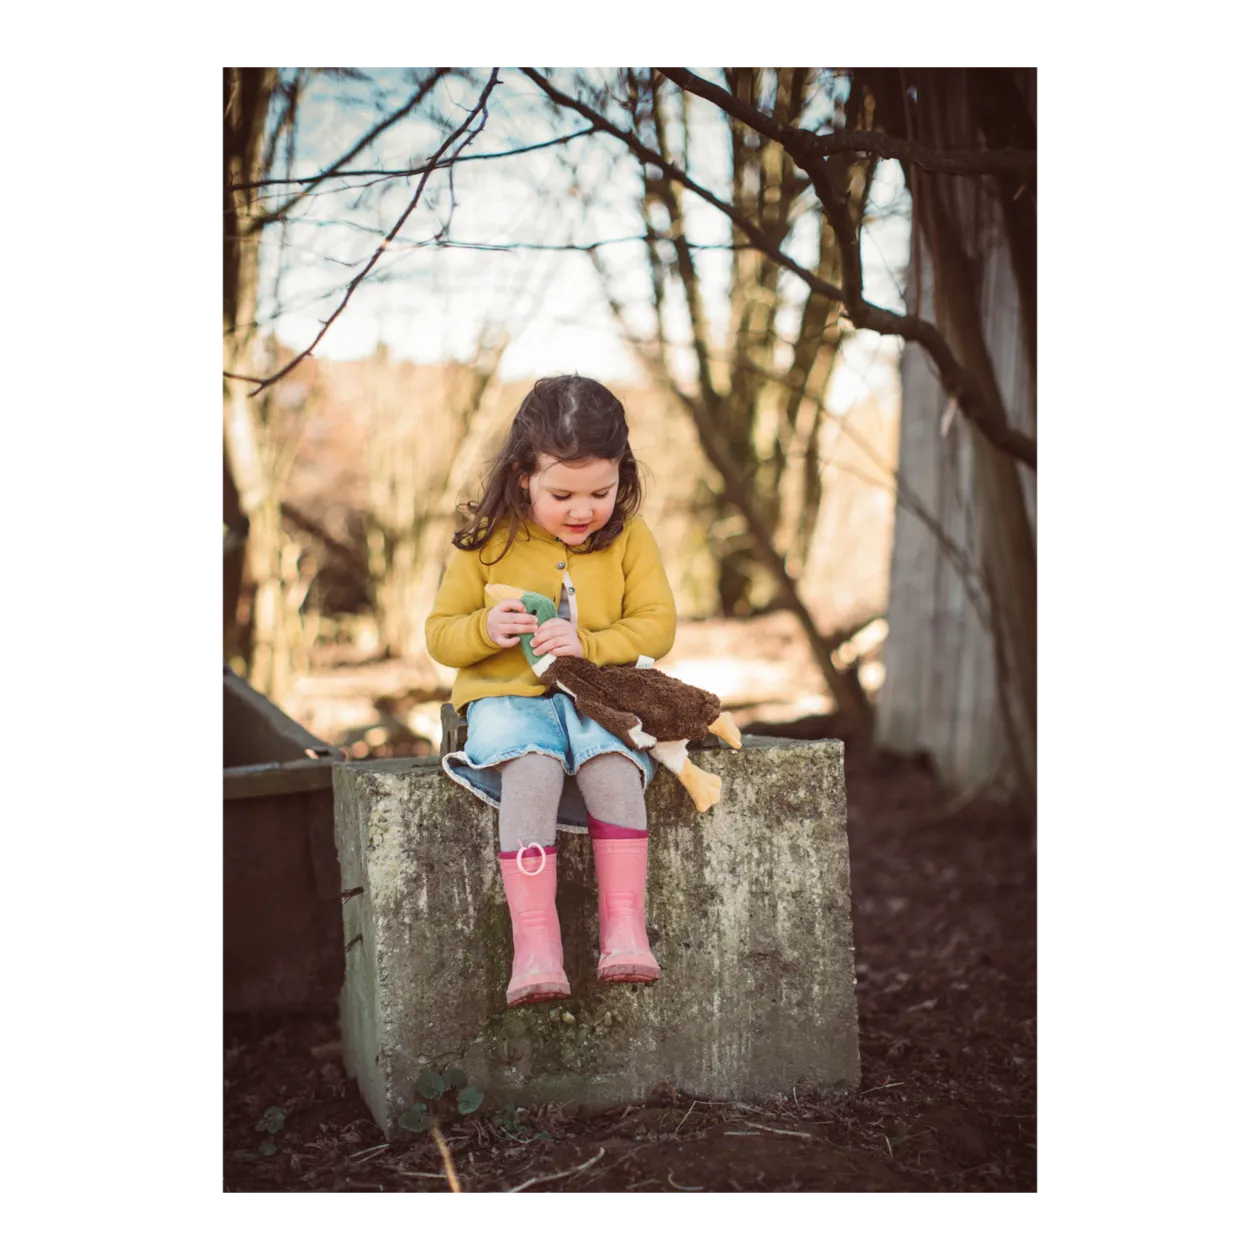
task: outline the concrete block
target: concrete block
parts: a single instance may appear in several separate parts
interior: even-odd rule
[[[415,1100],[413,1081],[423,1070],[458,1065],[486,1092],[487,1105],[574,1102],[590,1112],[641,1101],[661,1080],[701,1097],[755,1100],[802,1085],[852,1090],[859,1076],[843,758],[839,741],[800,742],[746,737],[744,751],[697,751],[694,762],[723,778],[723,798],[702,816],[670,773],[659,772],[647,795],[650,842],[647,931],[664,976],[653,986],[601,984],[596,979],[599,905],[589,838],[563,833],[558,837],[558,906],[573,997],[566,1001],[507,1009],[503,1000],[511,963],[510,922],[498,872],[495,812],[445,777],[434,758],[341,764],[333,768],[336,837],[341,868],[345,900],[346,979],[342,994],[342,1034],[346,1065],[386,1136],[396,1136],[398,1118]]]

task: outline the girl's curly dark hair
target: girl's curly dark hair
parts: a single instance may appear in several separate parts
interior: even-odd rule
[[[527,490],[519,480],[538,471],[539,457],[545,454],[567,464],[580,465],[597,458],[618,462],[619,480],[614,509],[609,521],[576,550],[596,551],[608,546],[618,537],[640,506],[642,491],[637,462],[631,450],[623,405],[606,387],[592,379],[574,374],[540,379],[521,402],[506,439],[487,476],[480,499],[459,505],[469,520],[455,532],[452,542],[459,550],[481,550],[502,523],[509,523],[509,533],[500,560],[514,540],[521,525],[530,522],[531,507]]]

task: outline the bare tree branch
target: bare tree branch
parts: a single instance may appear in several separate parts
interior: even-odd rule
[[[879,481],[855,468],[847,466],[844,470],[876,487],[893,493],[897,507],[906,510],[931,532],[946,556],[954,566],[966,594],[971,601],[978,618],[987,631],[994,633],[983,576],[972,563],[964,548],[949,536],[940,520],[933,515],[896,466],[888,464],[873,445],[845,417],[830,410],[820,395],[803,390],[801,395],[816,406],[820,415],[836,422],[843,436],[852,441],[892,482]],[[746,360],[746,365],[750,370],[782,383],[781,378]],[[829,460],[834,468],[841,466]]]
[[[542,88],[553,100],[583,115],[599,129],[617,137],[641,159],[696,193],[728,217],[756,247],[801,278],[816,293],[842,303],[853,325],[921,344],[936,366],[943,390],[957,400],[965,416],[996,446],[1035,470],[1036,440],[1010,426],[1003,413],[988,404],[980,388],[960,364],[938,328],[917,316],[900,315],[868,302],[861,295],[861,271],[855,231],[847,213],[837,213],[833,224],[841,241],[846,289],[827,283],[777,248],[756,225],[629,133],[621,129],[578,100],[567,95],[534,70],[521,67],[523,73]],[[837,203],[831,197],[824,156],[812,154],[803,160],[820,173],[814,184],[829,218]],[[743,103],[738,104],[745,114],[760,120],[759,131],[774,139],[781,125]],[[710,83],[707,87],[723,99],[736,99]]]
[[[682,242],[685,237],[685,225],[682,206],[669,183],[663,183],[660,192],[671,226],[669,238],[673,244],[679,277],[683,288],[697,369],[698,382],[707,414],[716,423],[720,423],[723,403],[713,382],[708,315],[700,289],[699,274],[690,252]],[[666,128],[658,92],[654,84],[650,90],[651,111],[659,145],[663,151],[666,147]],[[645,204],[645,227],[651,227]],[[662,327],[661,320],[662,312],[658,306],[658,327]],[[645,188],[649,183],[646,169],[643,173]]]
[[[634,348],[654,379],[671,392],[692,415],[700,444],[711,466],[721,479],[727,496],[745,521],[759,559],[774,579],[784,604],[796,617],[805,635],[816,664],[840,712],[852,707],[860,712],[866,711],[865,696],[853,678],[837,669],[829,647],[787,570],[783,557],[775,547],[772,532],[757,509],[750,490],[731,455],[716,418],[709,410],[704,392],[697,398],[682,390],[667,368],[661,346],[634,336],[622,309],[612,293],[606,272],[599,268],[596,255],[590,255],[600,272],[606,300],[622,328],[625,338]]]
[[[877,132],[862,130],[843,130],[825,134],[778,123],[710,82],[682,68],[658,68],[660,72],[685,90],[707,99],[755,130],[777,141],[792,155],[797,151],[809,151],[818,156],[859,152],[912,164],[928,171],[969,175],[1008,173],[1034,179],[1036,172],[1036,152],[1016,149],[970,150],[940,150]]]
[[[277,372],[263,379],[224,373],[229,376],[256,384],[257,388],[251,391],[251,397],[283,377],[314,350],[340,313],[344,310],[357,287],[366,277],[386,250],[418,204],[434,166],[431,162],[423,173],[414,195],[403,213],[364,267],[349,284],[341,302],[327,320],[311,344]],[[476,105],[437,150],[434,156],[434,162],[468,129],[476,116],[481,115],[482,122],[461,141],[461,149],[473,140],[486,124],[486,104],[492,90],[499,82],[497,67],[492,70],[489,79]]]
[[[848,704],[861,703],[850,679],[846,679],[838,669],[811,613],[802,600],[796,584],[788,573],[784,559],[775,545],[772,534],[757,509],[749,489],[730,454],[716,418],[710,414],[702,396],[687,400],[696,422],[696,432],[706,456],[723,481],[726,495],[743,517],[758,557],[774,579],[786,606],[794,613],[806,636],[813,658],[839,710],[843,711]]]
[[[357,573],[367,574],[367,565],[365,559],[348,544],[335,538],[318,522],[309,517],[293,504],[281,501],[280,508],[282,515],[290,520],[294,526],[310,534],[324,545],[329,552],[341,557]]]
[[[314,175],[311,179],[302,181],[311,186],[294,195],[278,209],[258,216],[249,227],[250,232],[260,232],[270,223],[275,223],[284,216],[317,185],[339,173],[342,166],[369,146],[380,135],[400,119],[406,117],[432,91],[433,85],[449,70],[450,66],[438,66],[419,87],[407,103],[377,124],[351,149],[320,175]],[[296,183],[293,179],[284,183]]]
[[[970,150],[937,150],[897,138],[882,132],[851,130],[812,136],[809,143],[820,154],[829,155],[847,152],[862,152],[916,166],[926,171],[968,175],[999,174],[1008,173],[1018,175],[1031,182],[1036,179],[1037,156],[1035,151],[1012,149]]]
[[[663,238],[653,233],[643,233],[584,243],[575,242],[559,243],[527,242],[516,242],[497,244],[453,240],[448,238],[434,243],[442,248],[457,248],[492,251],[513,251],[518,250],[587,252],[620,244],[639,243],[663,240],[670,245],[676,244],[692,251],[733,251],[756,249],[754,245],[747,243],[717,242],[709,243],[691,241],[684,236]]]
[[[415,176],[423,173],[427,166],[423,165],[419,167],[390,170],[357,169],[345,170],[331,168],[318,175],[288,178],[273,178],[231,185],[234,191],[268,186],[300,183],[315,185],[334,174],[342,178],[368,178],[373,179]],[[435,163],[433,169],[441,169],[463,162],[482,161],[513,156],[567,143],[572,140],[594,134],[597,129],[593,126],[557,138],[509,150],[482,154],[466,154]]]
[[[809,176],[840,241],[845,311],[855,327],[868,329],[921,345],[935,364],[944,393],[956,399],[965,417],[996,447],[1036,470],[1036,439],[1011,427],[999,397],[991,397],[957,359],[939,328],[918,316],[897,314],[864,300],[859,242],[842,190],[835,188],[825,153],[814,147],[814,133],[786,127],[721,88],[686,71],[661,71],[687,90],[696,92],[782,146]],[[830,297],[835,286],[823,288],[815,276],[810,287]],[[733,210],[710,197],[713,204],[738,223]],[[577,102],[573,105],[594,122],[598,117]],[[793,268],[799,275],[804,270],[793,263]]]
[[[534,70],[521,67],[522,72],[539,86],[554,100],[581,114],[594,124],[596,128],[618,138],[643,161],[659,169],[670,178],[686,187],[726,215],[748,238],[756,247],[802,279],[811,289],[836,301],[843,302],[846,296],[839,288],[824,281],[773,245],[759,227],[729,204],[689,177],[686,173],[670,163],[660,154],[647,147],[632,133],[626,132],[581,102],[567,95]]]

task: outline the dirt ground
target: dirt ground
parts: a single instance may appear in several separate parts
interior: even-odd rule
[[[456,1183],[462,1191],[702,1193],[749,1191],[1034,1191],[1036,1187],[1036,864],[1034,831],[999,803],[951,798],[921,763],[870,754],[849,758],[849,824],[863,1080],[858,1093],[842,1102],[803,1092],[753,1104],[682,1096],[664,1081],[644,1104],[582,1120],[555,1107],[511,1116],[477,1114],[442,1128]],[[437,1145],[428,1134],[386,1144],[338,1059],[336,1011],[299,1016],[225,1020],[224,1099],[224,1187],[225,1191],[450,1192],[453,1187]],[[285,1114],[274,1136],[257,1127],[270,1106]]]

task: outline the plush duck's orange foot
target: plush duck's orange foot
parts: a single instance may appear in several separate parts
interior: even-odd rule
[[[723,711],[719,716],[708,728],[709,732],[713,734],[737,750],[742,748],[742,736],[729,712]]]
[[[679,780],[692,798],[699,812],[705,812],[719,801],[721,793],[721,781],[718,776],[701,770],[691,761],[687,759],[678,775]]]

